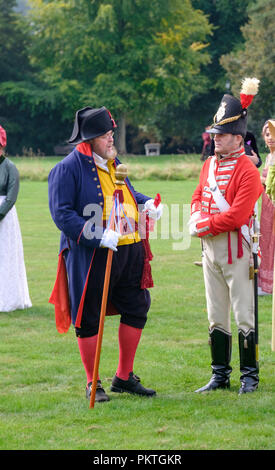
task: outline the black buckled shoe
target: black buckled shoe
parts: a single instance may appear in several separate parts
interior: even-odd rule
[[[121,393],[126,392],[131,394],[135,394],[145,396],[151,397],[157,394],[154,390],[143,387],[141,383],[140,382],[140,378],[131,372],[130,371],[128,380],[123,380],[121,379],[115,375],[112,381],[112,386],[111,384],[110,390],[117,393]]]
[[[100,380],[98,380],[97,383],[95,398],[95,402],[105,402],[110,400],[109,396],[105,393],[105,391],[102,386]],[[86,388],[86,398],[89,399],[90,399],[92,387],[92,382],[89,382]]]

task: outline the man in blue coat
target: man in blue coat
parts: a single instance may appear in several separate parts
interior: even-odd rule
[[[48,180],[49,186],[49,205],[52,218],[61,232],[58,272],[56,282],[50,300],[55,306],[57,330],[66,333],[71,323],[74,325],[81,357],[87,376],[86,397],[90,398],[98,333],[105,269],[108,249],[114,250],[108,301],[109,314],[117,313],[121,316],[119,328],[119,360],[118,367],[111,386],[113,392],[125,392],[147,396],[153,396],[157,392],[142,386],[139,379],[133,372],[133,363],[141,335],[147,319],[147,313],[150,307],[150,295],[147,288],[153,286],[148,259],[148,241],[141,237],[138,229],[140,205],[153,219],[158,219],[162,212],[162,205],[155,207],[153,199],[135,191],[127,177],[123,189],[123,206],[125,210],[122,235],[117,229],[111,230],[108,226],[115,187],[115,168],[119,162],[114,144],[113,135],[116,125],[110,113],[105,107],[97,108],[87,107],[77,111],[72,135],[69,141],[77,147],[51,170]],[[108,401],[109,397],[105,392],[98,377],[95,401]]]

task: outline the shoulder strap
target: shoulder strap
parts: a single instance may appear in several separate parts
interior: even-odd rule
[[[224,212],[228,210],[230,206],[222,194],[218,186],[216,181],[214,171],[214,167],[216,158],[217,157],[213,156],[210,161],[208,177],[209,187],[210,190],[214,200],[216,204],[220,211],[220,212]],[[248,243],[250,243],[250,238],[249,229],[247,225],[242,225],[241,230],[242,234]]]
[[[219,208],[220,212],[224,212],[228,210],[230,206],[222,194],[218,186],[215,178],[214,169],[216,157],[212,156],[210,161],[208,177],[209,187],[210,190],[214,200],[218,208]]]

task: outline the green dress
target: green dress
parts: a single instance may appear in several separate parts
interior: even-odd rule
[[[2,200],[0,204],[0,220],[2,220],[14,205],[16,201],[18,195],[19,187],[19,174],[17,169],[15,165],[9,160],[2,155],[0,158],[0,196],[5,196],[5,199],[1,198]]]

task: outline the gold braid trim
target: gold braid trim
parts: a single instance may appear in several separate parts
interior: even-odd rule
[[[219,122],[216,122],[216,114],[214,117],[214,124],[221,125],[222,125],[238,120],[241,116],[241,114],[239,115],[228,118],[225,119]]]

